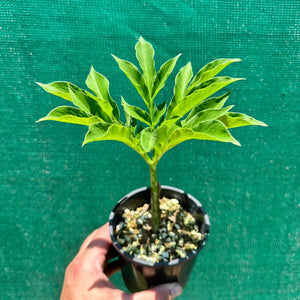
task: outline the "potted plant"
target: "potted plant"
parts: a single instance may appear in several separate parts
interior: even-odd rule
[[[207,64],[193,76],[192,66],[190,62],[180,69],[176,76],[173,97],[169,102],[156,103],[155,98],[164,86],[167,79],[173,70],[180,55],[168,60],[156,73],[153,46],[141,37],[135,47],[136,56],[140,66],[140,70],[131,62],[112,56],[136,89],[144,103],[144,108],[131,105],[121,98],[126,120],[121,121],[119,109],[109,92],[109,81],[92,67],[86,81],[89,91],[80,88],[72,83],[61,81],[45,84],[37,83],[46,91],[69,101],[75,105],[57,107],[46,116],[38,121],[50,120],[85,125],[89,128],[82,145],[95,141],[112,140],[123,142],[140,154],[149,166],[150,174],[150,188],[141,188],[130,193],[120,200],[109,217],[111,238],[123,264],[122,273],[126,284],[131,291],[138,291],[163,282],[178,281],[182,286],[186,284],[196,256],[204,245],[209,233],[209,219],[202,206],[194,197],[176,188],[159,185],[157,178],[156,166],[161,157],[169,150],[180,143],[192,139],[220,141],[241,145],[231,134],[228,129],[241,126],[252,125],[266,126],[266,124],[244,114],[231,112],[232,106],[223,107],[231,92],[216,97],[210,97],[226,86],[243,78],[215,77],[219,72],[232,63],[241,59],[218,59]]]

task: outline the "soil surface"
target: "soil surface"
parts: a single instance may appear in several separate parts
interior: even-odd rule
[[[164,197],[160,201],[161,218],[159,231],[156,233],[152,233],[151,221],[151,214],[149,204],[145,204],[135,210],[124,209],[123,220],[116,226],[115,235],[118,242],[124,250],[132,256],[138,258],[153,262],[167,262],[178,258],[182,258],[186,256],[192,251],[198,248],[199,244],[203,240],[205,235],[199,232],[199,229],[193,216],[181,207],[177,199],[169,199]]]

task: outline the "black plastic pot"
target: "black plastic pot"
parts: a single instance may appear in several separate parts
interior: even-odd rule
[[[150,203],[150,188],[144,187],[131,192],[121,199],[111,213],[109,219],[109,230],[113,244],[119,256],[122,269],[122,274],[125,284],[131,292],[136,292],[145,290],[159,284],[173,282],[179,282],[183,288],[187,283],[197,255],[205,244],[209,234],[210,224],[208,216],[199,201],[192,196],[177,188],[166,186],[161,186],[161,197],[165,197],[178,199],[183,208],[192,214],[196,220],[201,232],[205,234],[205,238],[200,244],[198,248],[184,258],[173,260],[167,263],[153,263],[140,259],[134,258],[124,251],[118,243],[114,235],[114,229],[121,220],[123,212],[127,208],[131,210],[143,205],[145,203]]]

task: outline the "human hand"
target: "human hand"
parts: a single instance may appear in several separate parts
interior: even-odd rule
[[[175,298],[181,294],[182,290],[181,286],[176,283],[163,284],[142,292],[131,294],[126,293],[116,288],[109,279],[112,274],[120,268],[114,264],[108,265],[109,255],[109,251],[112,245],[111,239],[109,233],[109,225],[107,223],[87,237],[76,256],[66,269],[64,282],[60,300],[63,300],[136,300],[170,300]]]

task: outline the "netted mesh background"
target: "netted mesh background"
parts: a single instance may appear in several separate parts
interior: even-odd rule
[[[77,252],[81,243],[90,232],[105,223],[116,201],[132,190],[149,184],[148,167],[138,155],[125,145],[114,142],[97,142],[81,147],[87,127],[54,122],[34,123],[55,107],[65,104],[64,100],[44,92],[35,82],[69,81],[85,88],[84,82],[92,66],[109,79],[112,97],[120,104],[121,94],[132,105],[140,103],[139,96],[111,57],[111,53],[135,62],[134,46],[140,36],[151,42],[156,52],[157,67],[173,56],[182,53],[173,75],[168,79],[167,87],[158,100],[170,100],[175,73],[190,60],[195,72],[208,62],[217,58],[241,58],[243,62],[231,65],[222,73],[230,76],[245,77],[246,81],[234,83],[228,105],[235,104],[235,110],[243,112],[267,123],[269,127],[246,127],[232,130],[233,135],[241,142],[242,147],[215,142],[201,141],[186,142],[168,152],[158,165],[159,180],[162,184],[175,186],[189,192],[200,200],[210,216],[211,234],[207,245],[198,258],[189,282],[180,299],[299,299],[300,266],[299,189],[299,42],[300,32],[299,21],[300,1],[285,1],[231,0],[165,1],[109,0],[21,1],[1,0],[0,5],[0,69],[1,111],[0,227],[0,299],[59,299],[65,268]],[[117,287],[124,288],[120,274],[112,278]]]

